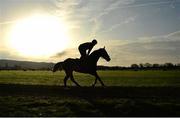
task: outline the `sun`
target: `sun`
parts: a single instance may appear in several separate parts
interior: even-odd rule
[[[57,17],[49,15],[34,15],[29,17],[28,17],[18,21],[17,22],[12,28],[9,35],[9,44],[11,48],[17,51],[20,55],[28,57],[42,57],[51,56],[57,53],[57,52],[61,52],[65,50],[67,48],[69,41],[68,35],[67,34],[67,30],[64,22]]]

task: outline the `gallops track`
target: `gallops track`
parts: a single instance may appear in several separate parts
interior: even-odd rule
[[[99,86],[94,88],[92,87],[78,87],[74,86],[67,88],[62,87],[64,86],[60,86],[40,85],[31,85],[13,84],[0,84],[0,95],[3,96],[14,96],[18,95],[29,96],[63,96],[78,97],[97,98],[154,98],[152,97],[161,98],[180,98],[180,93],[179,95],[180,89],[180,87],[171,87],[173,86],[167,87],[129,87],[113,86],[101,87]]]

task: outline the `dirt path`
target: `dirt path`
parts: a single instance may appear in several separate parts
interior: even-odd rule
[[[65,88],[61,86],[57,86],[37,85],[30,85],[12,84],[0,84],[0,95],[10,96],[14,95],[41,96],[64,96],[81,97],[96,98],[94,97],[103,98],[150,98],[155,97],[162,98],[180,98],[180,87],[120,87],[114,86],[102,88],[103,87],[94,87],[96,88],[88,87],[75,87]]]

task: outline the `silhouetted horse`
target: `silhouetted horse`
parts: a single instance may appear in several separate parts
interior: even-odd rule
[[[66,74],[65,78],[64,79],[64,85],[66,88],[66,83],[69,77],[77,86],[81,86],[74,80],[73,74],[73,71],[84,73],[87,73],[92,75],[95,76],[95,81],[93,85],[93,87],[94,87],[98,79],[103,87],[104,85],[104,84],[98,75],[96,71],[97,71],[97,62],[101,56],[102,57],[107,61],[110,61],[111,60],[108,54],[105,49],[105,47],[94,51],[88,56],[84,59],[83,60],[78,59],[74,59],[70,58],[67,59],[62,62],[58,62],[58,63],[54,65],[53,72],[57,71],[58,70],[64,70]]]

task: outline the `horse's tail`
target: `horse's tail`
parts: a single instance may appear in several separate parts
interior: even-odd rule
[[[58,70],[63,70],[63,66],[64,62],[59,62],[55,64],[52,71],[55,72]]]

